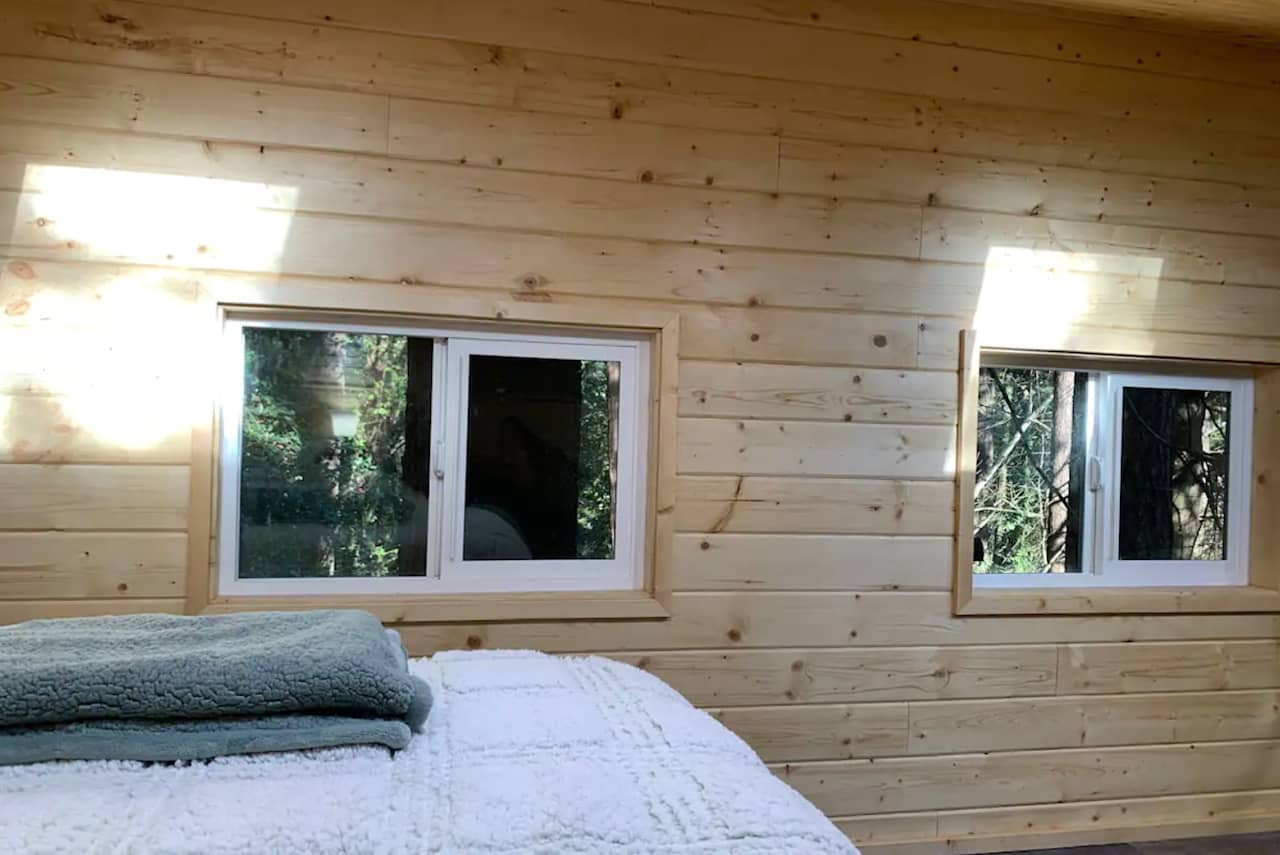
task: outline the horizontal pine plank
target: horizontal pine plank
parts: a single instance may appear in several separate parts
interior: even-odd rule
[[[685,360],[680,367],[680,414],[737,418],[802,419],[910,424],[954,424],[957,413],[955,376],[946,372],[913,372],[741,363],[716,363]]]
[[[905,753],[907,741],[907,705],[900,702],[867,704],[820,704],[793,706],[756,706],[707,709],[709,713],[744,740],[767,762],[788,762],[810,759],[824,759],[898,755]]]
[[[932,426],[856,424],[798,421],[710,419],[680,419],[677,470],[691,474],[803,475],[952,480],[955,469],[955,431],[952,427]]]
[[[838,818],[835,824],[868,852],[898,855],[932,855],[939,852],[978,855],[998,851],[1065,845],[1080,845],[1150,840],[1155,835],[1168,839],[1273,830],[1280,815],[1280,790],[1249,790],[1238,792],[1120,799],[1059,804],[1045,804]]]
[[[1194,692],[914,703],[911,707],[910,754],[939,754],[971,752],[1280,738],[1280,693],[1275,690]]]
[[[1084,801],[1269,788],[1280,782],[1280,740],[1234,742],[954,755],[929,757],[797,763],[776,769],[781,777],[829,815],[955,809],[985,806]]]
[[[733,534],[678,533],[673,542],[673,589],[684,590],[948,590],[951,579],[950,557],[953,545],[950,537]]]
[[[1280,642],[1270,641],[1169,644],[1165,645],[1112,645],[1068,646],[1062,648],[1060,656],[1060,692],[1065,693],[1103,693],[1268,688],[1280,686]]]
[[[657,675],[696,704],[715,707],[767,704],[853,702],[976,697],[1011,697],[1052,694],[1056,669],[1055,651],[1049,647],[1033,647],[863,648],[812,650],[799,649],[752,651],[677,651],[614,656]]]
[[[6,427],[0,434],[0,463],[151,463],[186,464],[190,459],[190,424],[177,419],[160,419],[161,425],[155,424],[155,406],[130,409],[131,405],[144,403],[128,395],[114,396],[101,388],[94,390],[82,389],[79,395],[53,396],[38,394],[0,395],[0,419]],[[122,377],[115,380],[120,384],[128,384],[128,380]]]
[[[665,622],[628,625],[594,622],[551,625],[530,623],[418,625],[404,627],[405,644],[418,655],[455,647],[531,647],[557,652],[608,651],[792,647],[1005,645],[1178,640],[1183,639],[1255,639],[1280,635],[1280,618],[1270,615],[1063,617],[1038,616],[1020,619],[960,618],[951,615],[951,596],[945,592],[711,592],[671,594],[670,619]]]
[[[188,506],[188,468],[184,466],[127,466],[0,464],[0,530],[73,530],[182,531],[186,529]]]
[[[336,148],[365,151],[386,151],[387,141],[387,98],[359,93],[345,93],[165,72],[145,72],[134,70],[0,55],[0,77],[8,84],[0,90],[0,120],[23,120],[37,114],[42,121],[97,128],[195,136],[199,138],[252,140],[261,143],[315,144],[314,126],[324,126],[326,144]]]
[[[718,533],[866,534],[905,534],[950,535],[953,529],[954,490],[948,483],[934,482],[854,479],[823,479],[713,476],[684,476],[677,479],[676,527],[680,531]]]
[[[75,599],[112,598],[159,598],[181,596],[184,592],[187,540],[184,533],[160,534],[44,532],[36,533],[0,532],[0,600],[22,600],[49,598]]]
[[[127,599],[118,597],[111,599],[19,600],[15,601],[0,600],[0,626],[38,619],[73,618],[143,613],[183,614],[186,601],[181,598]]]

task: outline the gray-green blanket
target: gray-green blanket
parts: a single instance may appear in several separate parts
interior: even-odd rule
[[[408,673],[406,655],[395,634],[384,629],[374,616],[363,611],[326,610],[305,612],[269,612],[193,617],[148,615],[36,621],[0,628],[0,765],[69,759],[175,761],[238,754],[369,743],[402,749],[426,719],[432,699],[426,683]]]

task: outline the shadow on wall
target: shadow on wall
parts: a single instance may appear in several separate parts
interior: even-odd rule
[[[278,272],[296,205],[296,188],[223,179],[58,165],[29,164],[13,214],[7,254],[23,256],[0,268],[0,462],[120,461],[186,462],[190,428],[200,400],[191,378],[201,354],[193,343],[193,315],[198,279],[181,268],[223,268]]]

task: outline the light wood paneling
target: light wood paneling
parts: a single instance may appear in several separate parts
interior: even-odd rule
[[[254,140],[264,143],[314,143],[310,128],[322,115],[329,147],[362,151],[386,151],[387,141],[387,98],[371,95],[336,93],[262,83],[157,72],[144,73],[113,67],[94,66],[91,74],[80,64],[0,56],[0,77],[16,82],[0,90],[0,119],[28,120],[34,115],[47,122],[94,128],[195,135],[200,138]]]
[[[1026,699],[912,703],[910,707],[911,734],[909,754],[941,754],[990,751],[1280,738],[1280,692],[1273,690],[1223,692],[1219,691],[1158,694],[1054,697]]]
[[[102,407],[113,406],[103,402],[85,405],[82,398],[34,394],[0,395],[0,463],[154,463],[185,464],[190,460],[189,424],[177,425],[157,438],[143,425],[136,426],[144,439],[139,438],[126,414],[100,412]],[[97,415],[76,413],[79,408],[100,410]],[[110,423],[95,431],[94,421]]]
[[[183,571],[208,560],[209,532],[187,516],[190,495],[209,495],[208,436],[187,437],[189,391],[204,385],[210,302],[429,314],[456,310],[545,321],[566,313],[606,325],[660,312],[681,327],[664,398],[681,415],[663,426],[675,493],[657,498],[672,546],[665,619],[635,620],[629,605],[604,598],[581,620],[561,622],[554,602],[526,620],[495,620],[473,601],[439,624],[439,608],[370,602],[420,655],[448,647],[530,647],[641,662],[734,728],[872,853],[956,853],[1280,824],[1276,754],[1280,618],[1270,614],[1095,615],[956,617],[950,607],[961,330],[977,327],[991,346],[1280,364],[1280,111],[1276,54],[1197,37],[942,0],[751,0],[379,1],[336,9],[321,0],[23,1],[0,10],[0,598],[0,620],[204,607],[203,591],[183,591]]]
[[[1017,619],[957,618],[951,615],[950,595],[945,592],[711,592],[672,594],[670,621],[654,624],[614,624],[591,622],[557,625],[507,623],[405,626],[403,634],[407,648],[415,654],[456,647],[533,647],[558,652],[739,647],[743,648],[944,645],[1014,645],[1202,639],[1249,639],[1280,635],[1280,617],[1265,615],[1065,617],[1041,616]]]
[[[0,530],[45,530],[183,531],[187,515],[187,469],[183,466],[113,466],[10,464],[0,466]]]
[[[943,852],[976,855],[1043,845],[1050,846],[1150,840],[1155,836],[1168,840],[1222,834],[1243,834],[1271,829],[1280,801],[1280,790],[1261,790],[1230,793],[1220,793],[981,809],[877,815],[837,820],[837,825],[862,843],[864,852],[900,855],[936,855]]]
[[[951,576],[947,564],[951,550],[951,539],[944,537],[731,534],[687,533],[676,536],[674,558],[678,571],[676,587],[687,590],[947,590]]]
[[[122,598],[161,598],[179,596],[183,593],[186,570],[186,536],[181,534],[73,533],[54,532],[32,533],[0,532],[0,600],[24,600],[56,597],[65,599]]]
[[[1276,761],[1280,741],[1252,741],[1111,748],[954,755],[950,756],[794,763],[777,769],[779,776],[810,798],[819,808],[832,815],[909,812],[927,808],[945,809],[978,807],[992,804],[1013,805],[1273,788],[1280,777],[1280,765]]]
[[[181,598],[147,599],[130,599],[117,597],[110,599],[20,600],[14,601],[0,600],[0,626],[36,619],[73,618],[121,614],[148,613],[183,614],[185,601]]]
[[[677,482],[676,526],[680,531],[714,533],[874,534],[950,535],[954,493],[951,485],[941,482],[749,477],[681,476]]]
[[[907,748],[907,706],[903,703],[878,703],[874,704],[819,704],[799,706],[763,706],[707,710],[747,742],[767,762],[790,762],[799,760],[902,755]]]
[[[1280,685],[1280,643],[1269,641],[1220,643],[1187,643],[1164,645],[1110,645],[1068,646],[1061,649],[1059,671],[1059,690],[1065,693],[1092,693],[1232,689],[1272,687]]]
[[[942,424],[953,424],[956,417],[953,375],[949,372],[903,372],[741,363],[732,365],[687,361],[680,368],[680,413],[686,415],[771,419]]]
[[[923,479],[951,479],[954,474],[954,430],[949,427],[932,427],[759,420],[683,419],[679,427],[679,465],[682,472],[694,474],[799,475],[872,477],[883,476]]]
[[[616,657],[659,676],[695,703],[718,707],[762,704],[905,700],[920,698],[1009,697],[1052,693],[1057,665],[1052,647],[958,648],[912,648],[742,651],[656,652]]]

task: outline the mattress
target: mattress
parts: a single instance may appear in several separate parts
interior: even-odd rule
[[[742,741],[660,681],[635,668],[598,657],[562,658],[524,651],[445,652],[410,664],[431,686],[436,701],[424,732],[399,753],[372,746],[232,757],[194,763],[66,762],[0,768],[0,853],[266,853],[321,855],[450,853],[488,855],[575,853],[700,855],[790,853],[857,855],[853,846],[820,812],[771,773]]]

